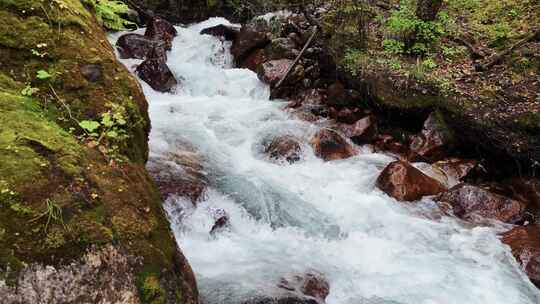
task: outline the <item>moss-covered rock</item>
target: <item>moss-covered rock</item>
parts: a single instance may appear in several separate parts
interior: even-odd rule
[[[91,247],[97,250],[111,244],[136,262],[130,275],[136,278],[151,270],[163,294],[164,303],[197,303],[197,292],[194,278],[189,265],[177,247],[162,209],[160,196],[144,167],[148,152],[147,143],[150,126],[145,98],[136,80],[117,60],[104,32],[90,11],[78,0],[7,0],[0,2],[0,133],[0,279],[10,284],[20,284],[22,271],[31,271],[30,265],[50,265],[57,268],[82,258]],[[81,127],[81,122],[100,123],[100,128],[93,132]],[[141,294],[140,299],[145,303],[145,295]]]

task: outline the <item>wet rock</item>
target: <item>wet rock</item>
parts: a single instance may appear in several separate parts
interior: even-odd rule
[[[201,35],[205,35],[204,34],[222,38],[227,41],[231,41],[235,40],[240,30],[238,27],[224,25],[220,24],[215,26],[203,29],[200,33]]]
[[[309,296],[317,299],[320,301],[324,301],[329,294],[330,286],[323,274],[313,271],[311,271],[301,275],[296,274],[283,277],[278,285],[280,288]]]
[[[540,227],[529,225],[530,226],[516,227],[502,235],[502,242],[510,246],[512,251],[512,253],[519,262],[533,284],[540,288]]]
[[[408,146],[397,140],[393,136],[385,134],[379,134],[375,140],[374,144],[375,152],[385,152],[393,154],[397,156],[402,160],[406,160],[409,153]]]
[[[165,43],[167,50],[170,50],[172,44],[172,40],[177,36],[177,32],[173,25],[164,19],[156,16],[154,16],[148,21],[146,30],[144,35],[149,38],[153,40],[158,41]]]
[[[94,64],[90,64],[86,65],[83,65],[80,69],[81,73],[86,80],[92,82],[96,82],[100,79],[102,74],[101,67],[100,65]]]
[[[481,223],[484,218],[498,220],[507,223],[516,223],[522,220],[524,215],[525,207],[523,203],[498,194],[493,193],[482,188],[476,186],[465,184],[461,184],[452,188],[435,199],[439,202],[444,203],[451,207],[455,216],[476,223]]]
[[[222,232],[227,229],[230,225],[230,219],[228,215],[224,210],[220,209],[216,211],[216,215],[217,219],[216,218],[215,222],[210,231],[210,234],[213,235]]]
[[[301,159],[301,146],[295,138],[291,136],[286,135],[282,136],[275,137],[265,149],[265,153],[269,155],[269,157],[275,160],[282,161],[286,161],[290,163],[293,163]]]
[[[293,64],[293,60],[285,59],[275,60],[268,61],[262,64],[261,68],[258,73],[259,79],[265,83],[273,87],[285,76],[288,69]],[[285,84],[292,84],[296,83],[302,79],[304,74],[304,68],[300,65],[296,65],[292,72],[288,76],[284,83]]]
[[[446,191],[446,188],[438,181],[426,175],[419,170],[408,163],[403,161],[397,161],[388,165],[381,173],[376,182],[377,187],[390,196],[400,201],[415,201],[420,199],[425,196],[434,195]]]
[[[375,138],[378,131],[375,116],[368,116],[359,120],[355,123],[351,125],[345,124],[339,124],[338,127],[341,132],[355,143],[358,144],[364,144],[372,142]]]
[[[177,150],[174,154],[161,157],[155,157],[150,159],[147,165],[147,169],[153,178],[164,199],[172,195],[176,195],[188,198],[194,204],[203,199],[209,183],[208,179],[204,171],[199,158],[196,153],[188,150]]]
[[[330,111],[330,117],[334,119],[338,122],[348,124],[353,124],[359,120],[365,117],[366,117],[366,112],[359,108],[343,108],[338,110],[331,106]]]
[[[286,38],[276,38],[271,41],[265,48],[265,56],[271,60],[288,59],[294,60],[300,52],[296,48],[295,42],[290,39]]]
[[[437,112],[433,112],[424,123],[424,127],[420,134],[413,136],[410,146],[411,155],[411,159],[417,161],[425,161],[432,162],[440,160],[446,156],[454,144],[454,135],[451,129],[446,124],[443,119],[441,114]]]
[[[258,49],[249,54],[240,64],[239,66],[242,68],[246,68],[254,72],[258,72],[261,68],[263,63],[267,60],[264,49]]]
[[[117,41],[116,45],[120,56],[120,58],[128,59],[127,58],[145,59],[148,53],[156,46],[156,42],[149,38],[145,36],[138,34],[130,33],[121,36]]]
[[[301,92],[296,98],[292,101],[297,105],[294,107],[298,107],[304,105],[323,105],[326,98],[326,97],[325,93],[321,90],[315,89],[309,89],[311,90],[306,90]]]
[[[268,290],[268,295],[259,296],[242,303],[245,304],[324,304],[325,300],[329,293],[330,286],[322,274],[312,271],[302,274],[290,274],[282,278],[278,284],[276,290]]]
[[[176,79],[166,63],[166,54],[164,49],[160,47],[156,47],[148,54],[148,58],[136,68],[136,73],[140,78],[151,86],[154,90],[162,92],[172,92],[178,83]]]
[[[355,153],[354,148],[342,137],[336,131],[328,129],[322,129],[314,135],[310,142],[314,150],[315,155],[326,161],[328,161],[348,158],[356,154]]]
[[[531,213],[534,217],[536,224],[540,226],[540,180],[536,179],[514,178],[510,183],[510,188],[512,192],[514,198],[527,204],[527,211]]]
[[[257,49],[261,49],[265,47],[270,41],[267,34],[269,30],[265,22],[252,22],[242,27],[236,38],[233,42],[233,44],[231,48],[231,52],[237,62],[241,62],[252,52]]]
[[[457,184],[461,181],[478,165],[478,161],[474,160],[468,160],[456,158],[450,158],[434,163],[432,166],[433,169],[441,175],[441,179],[447,186],[451,187]]]

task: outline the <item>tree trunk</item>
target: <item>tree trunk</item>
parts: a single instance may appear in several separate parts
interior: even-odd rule
[[[443,0],[418,0],[416,10],[416,16],[420,19],[424,21],[431,21],[435,20],[440,9],[442,5]]]

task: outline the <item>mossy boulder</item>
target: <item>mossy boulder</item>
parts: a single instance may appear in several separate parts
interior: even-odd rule
[[[160,195],[144,167],[147,159],[150,124],[147,112],[147,103],[135,78],[118,62],[103,30],[90,9],[78,0],[7,0],[0,2],[0,146],[0,281],[10,286],[23,284],[29,273],[50,265],[59,271],[71,264],[82,264],[91,250],[100,256],[111,250],[122,253],[111,255],[132,260],[125,280],[132,282],[141,303],[197,303],[197,289],[192,271],[177,246],[162,208]],[[6,288],[2,291],[14,295],[23,289]],[[80,282],[100,282],[99,278],[90,277]],[[152,297],[148,296],[145,286],[150,286]],[[100,125],[94,131],[87,126]]]

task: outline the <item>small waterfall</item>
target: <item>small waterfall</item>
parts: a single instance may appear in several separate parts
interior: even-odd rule
[[[203,201],[194,209],[191,202],[171,196],[166,203],[177,240],[195,270],[203,303],[214,304],[222,303],[233,304],[271,288],[284,274],[314,269],[325,274],[330,284],[329,304],[497,304],[540,303],[539,292],[529,281],[511,256],[509,249],[501,244],[496,235],[503,227],[466,227],[453,218],[442,216],[429,198],[415,205],[401,205],[375,188],[375,180],[382,169],[394,159],[381,154],[363,153],[345,160],[325,162],[315,157],[307,142],[319,127],[292,117],[283,111],[284,102],[269,100],[269,90],[251,71],[232,68],[232,58],[229,52],[230,44],[213,37],[200,35],[200,29],[227,22],[221,18],[214,18],[186,28],[177,27],[179,34],[168,57],[168,64],[175,75],[182,83],[174,94],[154,92],[146,83],[141,83],[150,105],[150,115],[153,127],[150,140],[151,158],[167,157],[176,148],[175,141],[188,141],[201,154],[211,185]],[[270,136],[289,134],[303,140],[303,160],[286,166],[269,162],[261,152],[261,142]],[[231,228],[212,237],[209,232],[215,220],[215,210],[224,210],[230,218]],[[138,60],[122,60],[131,71]]]

